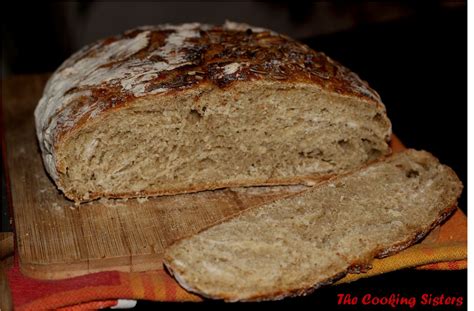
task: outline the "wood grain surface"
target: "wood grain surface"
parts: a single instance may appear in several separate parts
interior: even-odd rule
[[[140,200],[104,200],[76,206],[59,192],[44,170],[35,134],[33,112],[47,80],[47,75],[15,76],[2,82],[2,100],[8,167],[20,268],[26,276],[43,279],[58,279],[106,270],[139,271],[162,269],[161,259],[165,247],[177,239],[190,235],[214,223],[222,220],[244,209],[277,199],[299,191],[304,191],[306,187],[300,186],[259,187],[221,190]]]

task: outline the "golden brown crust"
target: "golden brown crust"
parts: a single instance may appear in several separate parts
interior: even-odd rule
[[[316,84],[325,90],[343,95],[358,97],[381,105],[380,96],[354,73],[328,57],[323,53],[314,51],[304,45],[285,36],[268,31],[254,33],[249,27],[247,31],[226,30],[222,27],[195,26],[201,36],[187,39],[190,46],[179,49],[175,53],[183,53],[187,64],[170,70],[165,70],[143,85],[145,92],[142,96],[159,89],[164,92],[176,92],[206,84],[211,84],[220,88],[225,88],[239,81],[268,80],[278,82],[287,82]],[[87,85],[66,90],[66,95],[90,90],[91,95],[75,102],[69,111],[70,117],[64,118],[73,122],[58,123],[58,139],[82,120],[87,120],[90,114],[77,113],[86,105],[91,107],[87,110],[95,111],[95,105],[106,103],[100,110],[105,112],[110,108],[125,105],[136,97],[133,91],[122,87],[119,79],[96,85]],[[164,46],[166,40],[175,30],[166,30],[156,27],[149,30],[131,30],[119,36],[103,40],[87,48],[84,53],[68,61],[68,64],[79,62],[86,57],[96,54],[110,44],[128,38],[134,38],[144,31],[149,31],[149,40],[147,45],[133,55],[123,60],[108,59],[100,68],[119,66],[133,66],[137,58],[143,62],[164,60],[153,55],[154,51]],[[59,71],[69,68],[63,65]]]

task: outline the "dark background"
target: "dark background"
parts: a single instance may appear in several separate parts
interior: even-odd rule
[[[358,1],[306,2],[294,1],[196,2],[189,3],[179,2],[111,3],[96,1],[49,3],[12,4],[2,18],[2,40],[1,73],[3,79],[11,75],[52,71],[73,52],[91,41],[141,25],[198,21],[219,24],[227,19],[269,28],[290,35],[327,54],[356,72],[380,93],[393,125],[393,131],[409,147],[428,150],[454,169],[467,188],[467,16],[466,3],[461,1],[364,2]],[[435,272],[406,270],[348,284],[320,289],[308,297],[289,299],[276,303],[288,306],[306,306],[312,309],[325,306],[333,310],[393,309],[386,306],[364,307],[337,306],[337,293],[348,293],[360,298],[367,293],[382,296],[399,293],[406,297],[419,297],[424,293],[449,296],[461,296],[465,299],[462,307],[436,307],[437,310],[451,309],[458,310],[466,308],[467,290],[467,271],[445,271]],[[2,231],[10,230],[4,182],[4,175],[2,171]],[[139,302],[139,307],[170,307],[170,304]],[[460,201],[460,208],[467,213],[466,190]],[[220,302],[208,302],[209,306],[220,306]],[[400,306],[396,309],[407,310],[408,306]],[[417,308],[430,310],[418,304]]]

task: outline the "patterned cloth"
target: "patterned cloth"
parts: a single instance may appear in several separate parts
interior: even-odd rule
[[[105,308],[116,305],[118,299],[129,299],[159,301],[201,301],[201,298],[185,291],[163,270],[130,273],[114,271],[96,273],[68,279],[51,281],[37,280],[22,275],[16,257],[14,266],[8,272],[8,278],[15,310],[35,310],[46,309],[85,310]],[[350,274],[336,283],[353,282],[358,279],[407,268],[412,268],[428,270],[455,270],[467,268],[467,217],[458,209],[443,225],[431,232],[424,241],[388,258],[374,260],[372,269],[366,273],[356,274]],[[391,146],[396,152],[404,147],[395,138]]]

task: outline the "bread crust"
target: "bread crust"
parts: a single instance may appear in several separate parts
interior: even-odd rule
[[[307,46],[287,37],[268,30],[237,23],[228,22],[221,26],[215,26],[195,23],[179,25],[148,26],[127,31],[120,35],[100,40],[83,48],[64,62],[52,76],[45,87],[44,93],[35,111],[36,130],[46,170],[61,189],[60,171],[64,169],[57,159],[58,151],[71,136],[88,124],[99,121],[109,114],[134,104],[136,98],[170,96],[189,91],[216,88],[230,91],[238,84],[260,81],[268,83],[293,85],[306,84],[317,87],[326,92],[358,99],[363,103],[374,106],[382,112],[381,121],[387,129],[386,140],[390,137],[391,127],[379,95],[354,73],[320,52],[313,51]],[[261,185],[281,184],[281,179],[261,180]],[[204,189],[215,189],[230,186],[239,186],[247,183],[235,183],[210,187]],[[172,190],[163,192],[139,194],[144,196],[151,195],[174,194],[178,192]],[[179,193],[205,190],[199,186],[179,190]],[[284,184],[300,183],[301,177],[293,181],[285,179]],[[119,194],[114,197],[129,197],[131,194]],[[83,198],[69,197],[77,202]],[[100,197],[99,192],[90,197]]]

